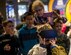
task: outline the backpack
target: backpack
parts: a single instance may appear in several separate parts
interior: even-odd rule
[[[52,55],[67,55],[66,51],[65,51],[64,47],[60,46],[58,46],[52,49]]]

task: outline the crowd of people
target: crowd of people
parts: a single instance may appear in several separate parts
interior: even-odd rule
[[[57,9],[53,9],[53,11],[48,13],[45,13],[44,10],[44,4],[40,1],[34,1],[29,8],[30,8],[32,9],[24,13],[21,17],[21,24],[18,24],[15,28],[14,21],[10,20],[7,20],[3,21],[2,20],[3,18],[0,14],[0,21],[2,21],[2,22],[0,24],[0,55],[62,55],[60,54],[64,55],[68,55],[69,54],[70,46],[70,42],[69,38],[71,35],[71,26],[69,30],[68,29],[66,25],[64,24],[68,21],[67,20],[65,17],[61,17],[60,15],[60,11]]]

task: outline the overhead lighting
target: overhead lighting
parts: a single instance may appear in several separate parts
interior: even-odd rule
[[[17,1],[20,2],[20,0]]]

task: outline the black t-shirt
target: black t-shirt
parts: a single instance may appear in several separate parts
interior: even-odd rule
[[[17,48],[19,48],[19,46],[20,46],[17,38],[15,37],[17,36],[11,36],[7,34],[3,35],[1,35],[0,38],[0,55],[17,55]],[[9,51],[4,50],[4,46],[7,45],[8,43],[10,47],[11,45],[11,50]]]

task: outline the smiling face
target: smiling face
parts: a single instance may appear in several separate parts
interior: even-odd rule
[[[56,23],[55,27],[56,31],[60,32],[62,27],[62,24],[60,23]]]
[[[27,16],[25,20],[27,25],[31,25],[34,24],[34,17],[32,15],[28,15],[30,16]]]
[[[40,17],[43,16],[44,12],[44,9],[38,9],[40,10],[35,10],[35,13],[38,14],[36,15]]]
[[[7,22],[9,23],[5,23],[4,30],[7,34],[13,33],[14,31],[14,23],[12,22]]]

